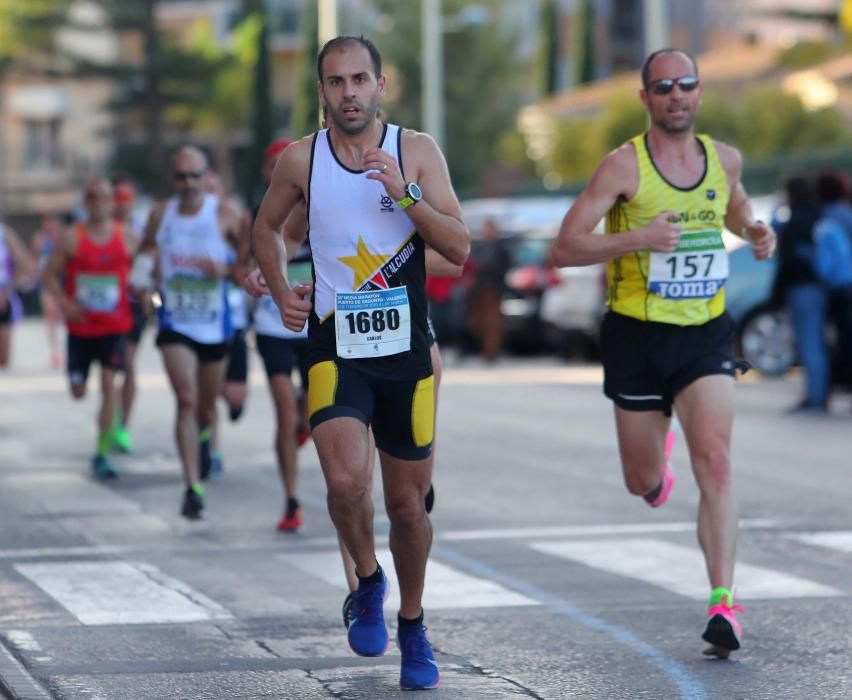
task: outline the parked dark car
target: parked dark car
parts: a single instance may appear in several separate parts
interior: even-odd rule
[[[503,324],[503,343],[506,350],[520,352],[536,352],[554,349],[546,335],[541,314],[542,298],[547,289],[559,283],[559,275],[549,260],[549,251],[556,232],[548,228],[528,232],[526,235],[514,237],[505,241],[512,255],[512,266],[506,276],[506,288],[501,305]]]

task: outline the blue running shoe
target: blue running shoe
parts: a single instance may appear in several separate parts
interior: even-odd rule
[[[438,687],[440,680],[439,670],[430,644],[426,636],[426,627],[421,624],[416,625],[399,625],[398,630],[397,642],[400,649],[402,658],[401,663],[400,688],[404,690],[431,689]]]
[[[354,595],[354,591],[347,594],[342,607],[342,614],[344,627],[348,629],[351,623],[352,617],[352,610]]]
[[[95,455],[92,460],[92,467],[94,474],[97,479],[104,480],[114,478],[118,476],[118,471],[113,464],[109,462],[105,456],[101,455]]]
[[[388,580],[382,570],[382,582],[374,584],[360,584],[358,589],[354,592],[351,613],[351,620],[348,630],[348,640],[351,648],[358,656],[375,657],[384,655],[389,645],[389,635],[383,612],[383,605],[388,593]]]

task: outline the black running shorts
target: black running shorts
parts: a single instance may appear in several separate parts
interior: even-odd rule
[[[236,331],[230,343],[228,351],[228,360],[225,381],[227,382],[246,383],[248,375],[248,355],[245,335],[245,331],[241,329]]]
[[[336,358],[313,363],[309,370],[308,395],[308,409],[312,429],[330,419],[341,417],[355,418],[372,427],[377,447],[391,456],[402,460],[422,460],[430,455],[434,429],[434,376],[430,374],[418,380],[396,380],[375,377],[360,371],[347,362]]]
[[[159,330],[156,340],[157,347],[176,344],[183,345],[193,351],[201,364],[205,364],[218,362],[224,359],[228,353],[229,342],[210,344],[200,343],[182,334],[170,329]]]
[[[258,334],[256,336],[257,349],[264,363],[267,376],[271,377],[278,374],[291,375],[294,369],[298,369],[300,374],[303,388],[307,388],[308,378],[307,347],[307,339],[290,339]]]
[[[71,386],[78,386],[86,383],[92,362],[96,361],[104,368],[119,371],[123,370],[125,365],[126,335],[111,335],[96,337],[86,337],[68,333],[67,339],[67,372]]]
[[[733,350],[735,323],[726,313],[702,325],[684,326],[639,320],[610,311],[605,314],[601,328],[601,352],[604,371],[604,394],[622,409],[640,411],[659,411],[671,416],[673,399],[686,387],[703,376],[718,374],[736,376],[736,365]]]

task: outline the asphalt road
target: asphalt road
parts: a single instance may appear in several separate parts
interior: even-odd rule
[[[547,357],[506,360],[492,367],[449,360],[440,402],[436,476],[435,543],[427,581],[426,621],[442,670],[442,683],[430,698],[844,699],[852,697],[852,458],[852,410],[841,396],[829,418],[789,417],[783,410],[796,399],[798,378],[742,381],[738,389],[733,464],[742,524],[737,575],[745,636],[743,649],[728,661],[706,660],[700,638],[708,590],[694,532],[697,492],[688,470],[683,440],[676,442],[673,458],[678,479],[669,504],[655,511],[627,494],[621,481],[610,406],[601,393],[599,367],[566,365]],[[332,527],[325,512],[323,482],[312,443],[302,450],[301,488],[307,516],[301,533],[283,536],[274,530],[283,502],[272,455],[272,414],[257,356],[252,357],[251,397],[243,420],[223,426],[224,475],[209,485],[207,520],[190,524],[177,515],[182,491],[172,436],[173,405],[149,331],[143,342],[139,403],[133,423],[137,452],[117,458],[123,476],[106,485],[89,478],[88,461],[94,442],[94,397],[73,404],[61,373],[49,372],[41,328],[28,322],[16,334],[14,369],[0,377],[0,673],[15,697],[72,700],[398,698],[398,654],[393,647],[383,659],[359,659],[349,651],[339,613],[345,591]],[[387,522],[377,505],[380,557],[385,557]],[[384,608],[393,633],[396,611],[393,595]]]

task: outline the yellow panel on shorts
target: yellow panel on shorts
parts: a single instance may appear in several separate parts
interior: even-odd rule
[[[313,416],[318,411],[334,405],[338,382],[338,370],[334,361],[321,361],[311,366],[308,371],[308,406],[309,416]]]
[[[434,434],[434,421],[435,417],[434,406],[434,374],[417,382],[412,399],[412,436],[416,447],[426,447],[432,443]]]

